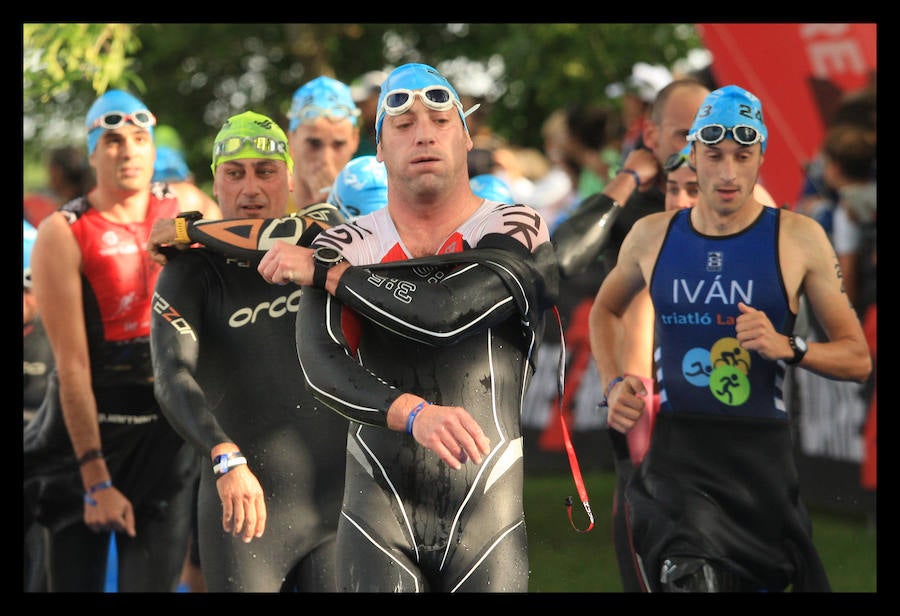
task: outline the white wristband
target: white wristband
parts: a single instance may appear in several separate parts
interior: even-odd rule
[[[247,460],[240,451],[228,453],[217,456],[214,461],[213,471],[217,477],[227,474],[231,468],[241,465],[247,464]]]

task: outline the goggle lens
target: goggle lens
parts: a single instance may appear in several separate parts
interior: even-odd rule
[[[715,145],[721,142],[730,134],[735,141],[742,145],[749,146],[764,140],[762,133],[753,127],[748,125],[736,125],[729,128],[719,124],[711,124],[698,129],[696,138],[700,141],[707,145]]]
[[[328,108],[324,108],[317,105],[310,104],[303,107],[298,111],[292,114],[291,117],[299,119],[300,123],[306,123],[314,121],[317,117],[324,117],[334,122],[340,121],[349,118],[355,120],[356,117],[360,115],[360,110],[341,105]]]
[[[690,168],[693,169],[690,164],[689,160],[689,156],[678,152],[669,156],[665,162],[664,169],[667,173],[673,172],[685,164]]]
[[[256,151],[261,154],[273,154],[277,153],[282,154],[286,152],[287,148],[287,143],[264,136],[256,137],[231,137],[215,143],[214,148],[214,154],[216,157],[221,156],[229,156],[235,154],[241,150],[244,144],[248,144]]]
[[[145,129],[156,125],[156,117],[148,110],[140,110],[129,114],[119,111],[108,112],[102,115],[94,121],[92,128],[103,128],[109,130],[117,129],[123,126],[126,122],[130,121],[135,125]]]
[[[438,111],[445,111],[451,109],[455,104],[460,105],[450,90],[443,86],[433,86],[419,90],[397,89],[387,93],[383,102],[383,108],[388,115],[399,115],[406,112],[412,106],[415,96],[419,96],[428,108]]]

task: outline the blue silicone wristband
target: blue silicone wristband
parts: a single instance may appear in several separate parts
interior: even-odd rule
[[[611,381],[607,387],[602,401],[600,404],[601,407],[608,407],[608,398],[609,394],[614,386],[620,382],[625,380],[623,376],[620,376],[615,378]]]
[[[636,182],[636,187],[640,187],[641,183],[640,177],[638,173],[634,170],[629,168],[623,168],[618,171],[618,173],[628,173],[632,175]]]
[[[423,410],[425,406],[431,404],[430,402],[424,401],[414,407],[408,416],[406,422],[406,434],[413,434],[413,424],[415,419],[419,412]]]
[[[92,506],[97,506],[97,501],[91,496],[97,492],[112,487],[113,485],[111,480],[105,480],[94,485],[90,487],[88,491],[84,495],[84,502]]]

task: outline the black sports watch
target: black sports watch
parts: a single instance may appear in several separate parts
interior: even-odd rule
[[[789,365],[795,365],[800,363],[808,350],[808,345],[803,337],[791,335],[789,338],[789,344],[794,353],[794,357],[786,362]]]
[[[314,287],[324,290],[328,272],[332,267],[344,261],[344,258],[341,252],[334,248],[326,246],[318,246],[313,253],[313,258],[314,270],[312,283]]]

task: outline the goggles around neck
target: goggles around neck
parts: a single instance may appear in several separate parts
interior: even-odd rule
[[[270,137],[263,136],[251,137],[239,137],[235,136],[224,139],[215,143],[213,153],[215,158],[222,156],[230,156],[237,153],[243,148],[244,144],[250,145],[252,149],[261,154],[267,155],[278,154],[284,154],[287,150],[287,144],[282,141],[276,140]]]
[[[300,124],[311,122],[320,117],[324,117],[333,122],[337,122],[346,119],[350,119],[355,126],[356,124],[356,118],[360,116],[361,110],[342,105],[338,105],[325,108],[314,104],[309,104],[304,106],[297,111],[289,114],[289,118],[297,119]]]
[[[408,111],[412,106],[416,96],[420,98],[425,106],[436,111],[447,111],[456,106],[462,114],[462,105],[449,88],[438,84],[417,90],[403,89],[395,89],[386,94],[382,103],[382,107],[387,114],[393,116],[400,115]],[[471,113],[474,108],[465,114]]]
[[[664,165],[664,169],[666,173],[670,173],[678,169],[683,165],[687,165],[691,170],[696,171],[693,166],[690,165],[689,154],[684,154],[680,152],[676,152],[668,157]]]
[[[139,110],[129,114],[121,111],[112,111],[103,114],[93,122],[91,129],[101,128],[109,130],[121,128],[128,121],[139,127],[146,129],[156,125],[157,121],[155,116],[148,110]]]
[[[721,124],[710,124],[700,128],[692,135],[687,138],[690,141],[698,140],[707,145],[715,145],[722,142],[730,133],[735,142],[745,146],[750,146],[756,143],[765,141],[765,137],[760,131],[753,127],[748,125],[739,124],[729,128]]]

